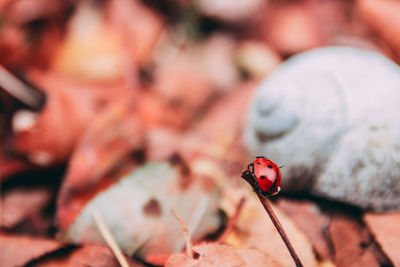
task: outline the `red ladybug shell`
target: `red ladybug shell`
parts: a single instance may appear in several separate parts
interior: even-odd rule
[[[281,181],[281,175],[279,167],[275,163],[268,159],[263,157],[257,157],[253,164],[254,164],[254,174],[257,181],[261,190],[264,195],[271,195],[276,194],[279,190],[280,185]]]

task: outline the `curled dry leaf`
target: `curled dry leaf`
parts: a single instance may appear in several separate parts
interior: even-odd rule
[[[6,228],[12,228],[23,222],[31,217],[40,217],[41,212],[48,206],[52,196],[52,194],[48,188],[41,187],[43,188],[34,188],[26,189],[28,188],[20,189],[22,188],[7,191],[2,197],[1,205],[1,209],[0,226]]]
[[[364,216],[364,220],[377,241],[382,249],[396,267],[400,266],[400,256],[398,252],[400,245],[400,236],[399,227],[400,217],[400,213],[384,213],[380,214],[374,213],[368,213]]]
[[[65,246],[65,245],[57,241],[48,239],[27,237],[23,236],[15,236],[4,234],[0,234],[0,266],[4,266],[15,267],[24,266],[30,262],[52,252],[56,251]]]
[[[257,199],[250,192],[240,188],[235,188],[231,186],[224,189],[223,196],[222,207],[228,214],[232,214],[235,205],[238,201],[239,196],[248,195],[247,199],[237,223],[235,231],[233,231],[225,239],[226,243],[231,244],[237,247],[247,247],[256,248],[265,253],[268,253],[272,258],[283,266],[293,266],[293,261],[281,238],[264,209]],[[314,255],[311,243],[303,232],[301,232],[291,220],[278,208],[274,206],[273,208],[300,259],[305,266],[317,266],[317,262]]]
[[[333,217],[329,228],[329,232],[333,245],[335,253],[334,262],[337,266],[344,266],[342,267],[351,266],[380,266],[377,256],[374,252],[374,248],[372,239],[364,228],[354,219],[343,217]]]
[[[76,218],[69,224],[61,221],[67,219],[68,213],[58,214],[60,223],[65,233],[64,239],[78,243],[87,242],[103,242],[102,238],[94,225],[92,211],[98,211],[102,216],[106,224],[122,249],[129,255],[135,253],[145,259],[153,257],[159,254],[165,254],[182,250],[184,245],[184,241],[179,224],[170,212],[171,208],[176,209],[188,225],[189,232],[193,240],[197,240],[214,231],[218,228],[220,223],[219,219],[217,202],[219,198],[216,186],[209,179],[192,175],[182,162],[174,166],[165,162],[153,162],[132,170],[111,186],[91,199],[83,208]],[[73,212],[73,206],[68,210]]]
[[[82,266],[110,267],[119,267],[119,264],[112,253],[110,249],[105,246],[92,244],[89,244],[72,250],[46,256],[35,262],[35,267],[59,267]],[[126,257],[128,261],[129,266],[134,267],[142,267],[143,265],[134,261],[130,257]]]
[[[236,249],[235,247],[228,245],[213,243],[203,243],[193,247],[193,251],[199,256],[195,258],[188,257],[186,254],[180,253],[171,255],[165,265],[167,267],[232,267],[238,266],[245,267],[257,267],[266,266],[275,267],[282,266],[270,256],[256,249]]]

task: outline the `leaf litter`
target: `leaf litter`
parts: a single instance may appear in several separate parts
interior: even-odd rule
[[[168,266],[292,266],[291,259],[280,238],[251,191],[240,178],[240,174],[252,157],[246,153],[241,136],[247,109],[255,87],[285,58],[311,48],[338,43],[372,48],[385,54],[398,62],[400,51],[398,39],[398,3],[390,0],[347,1],[339,0],[315,1],[270,1],[266,3],[252,1],[245,5],[219,4],[203,1],[194,5],[187,1],[170,1],[163,3],[152,1],[68,1],[60,4],[50,0],[0,2],[0,64],[15,74],[45,98],[43,107],[34,109],[16,97],[18,89],[11,83],[1,83],[0,106],[0,180],[2,184],[0,220],[0,266],[119,266],[117,260],[100,235],[92,214],[98,211],[130,266],[144,266],[150,263]],[[306,197],[284,195],[272,200],[279,218],[304,264],[308,266],[400,266],[397,249],[400,245],[397,213],[376,214],[367,211],[353,212],[340,205],[325,206],[321,201]],[[185,240],[179,223],[169,212],[175,209],[187,227],[194,257],[184,252]],[[40,179],[48,170],[64,168],[66,173],[54,177],[54,181]],[[237,205],[243,196],[246,200],[240,212],[236,213]]]

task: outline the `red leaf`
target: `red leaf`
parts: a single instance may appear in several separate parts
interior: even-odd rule
[[[400,253],[399,255],[400,239],[399,225],[400,219],[400,213],[392,213],[380,214],[368,213],[364,216],[364,220],[372,233],[375,237],[377,241],[380,245],[382,249],[391,260],[396,267],[400,266]]]
[[[0,234],[0,266],[16,267],[20,266],[24,266],[30,262],[40,257],[64,247],[64,244],[54,240],[45,239],[20,236],[13,236],[4,234]]]

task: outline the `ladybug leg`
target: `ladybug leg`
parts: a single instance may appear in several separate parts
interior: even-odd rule
[[[277,194],[281,191],[281,187],[278,187],[278,190],[274,193],[270,196],[273,196]]]
[[[248,164],[248,165],[247,169],[252,173],[254,174],[254,165],[255,164],[252,163]]]

